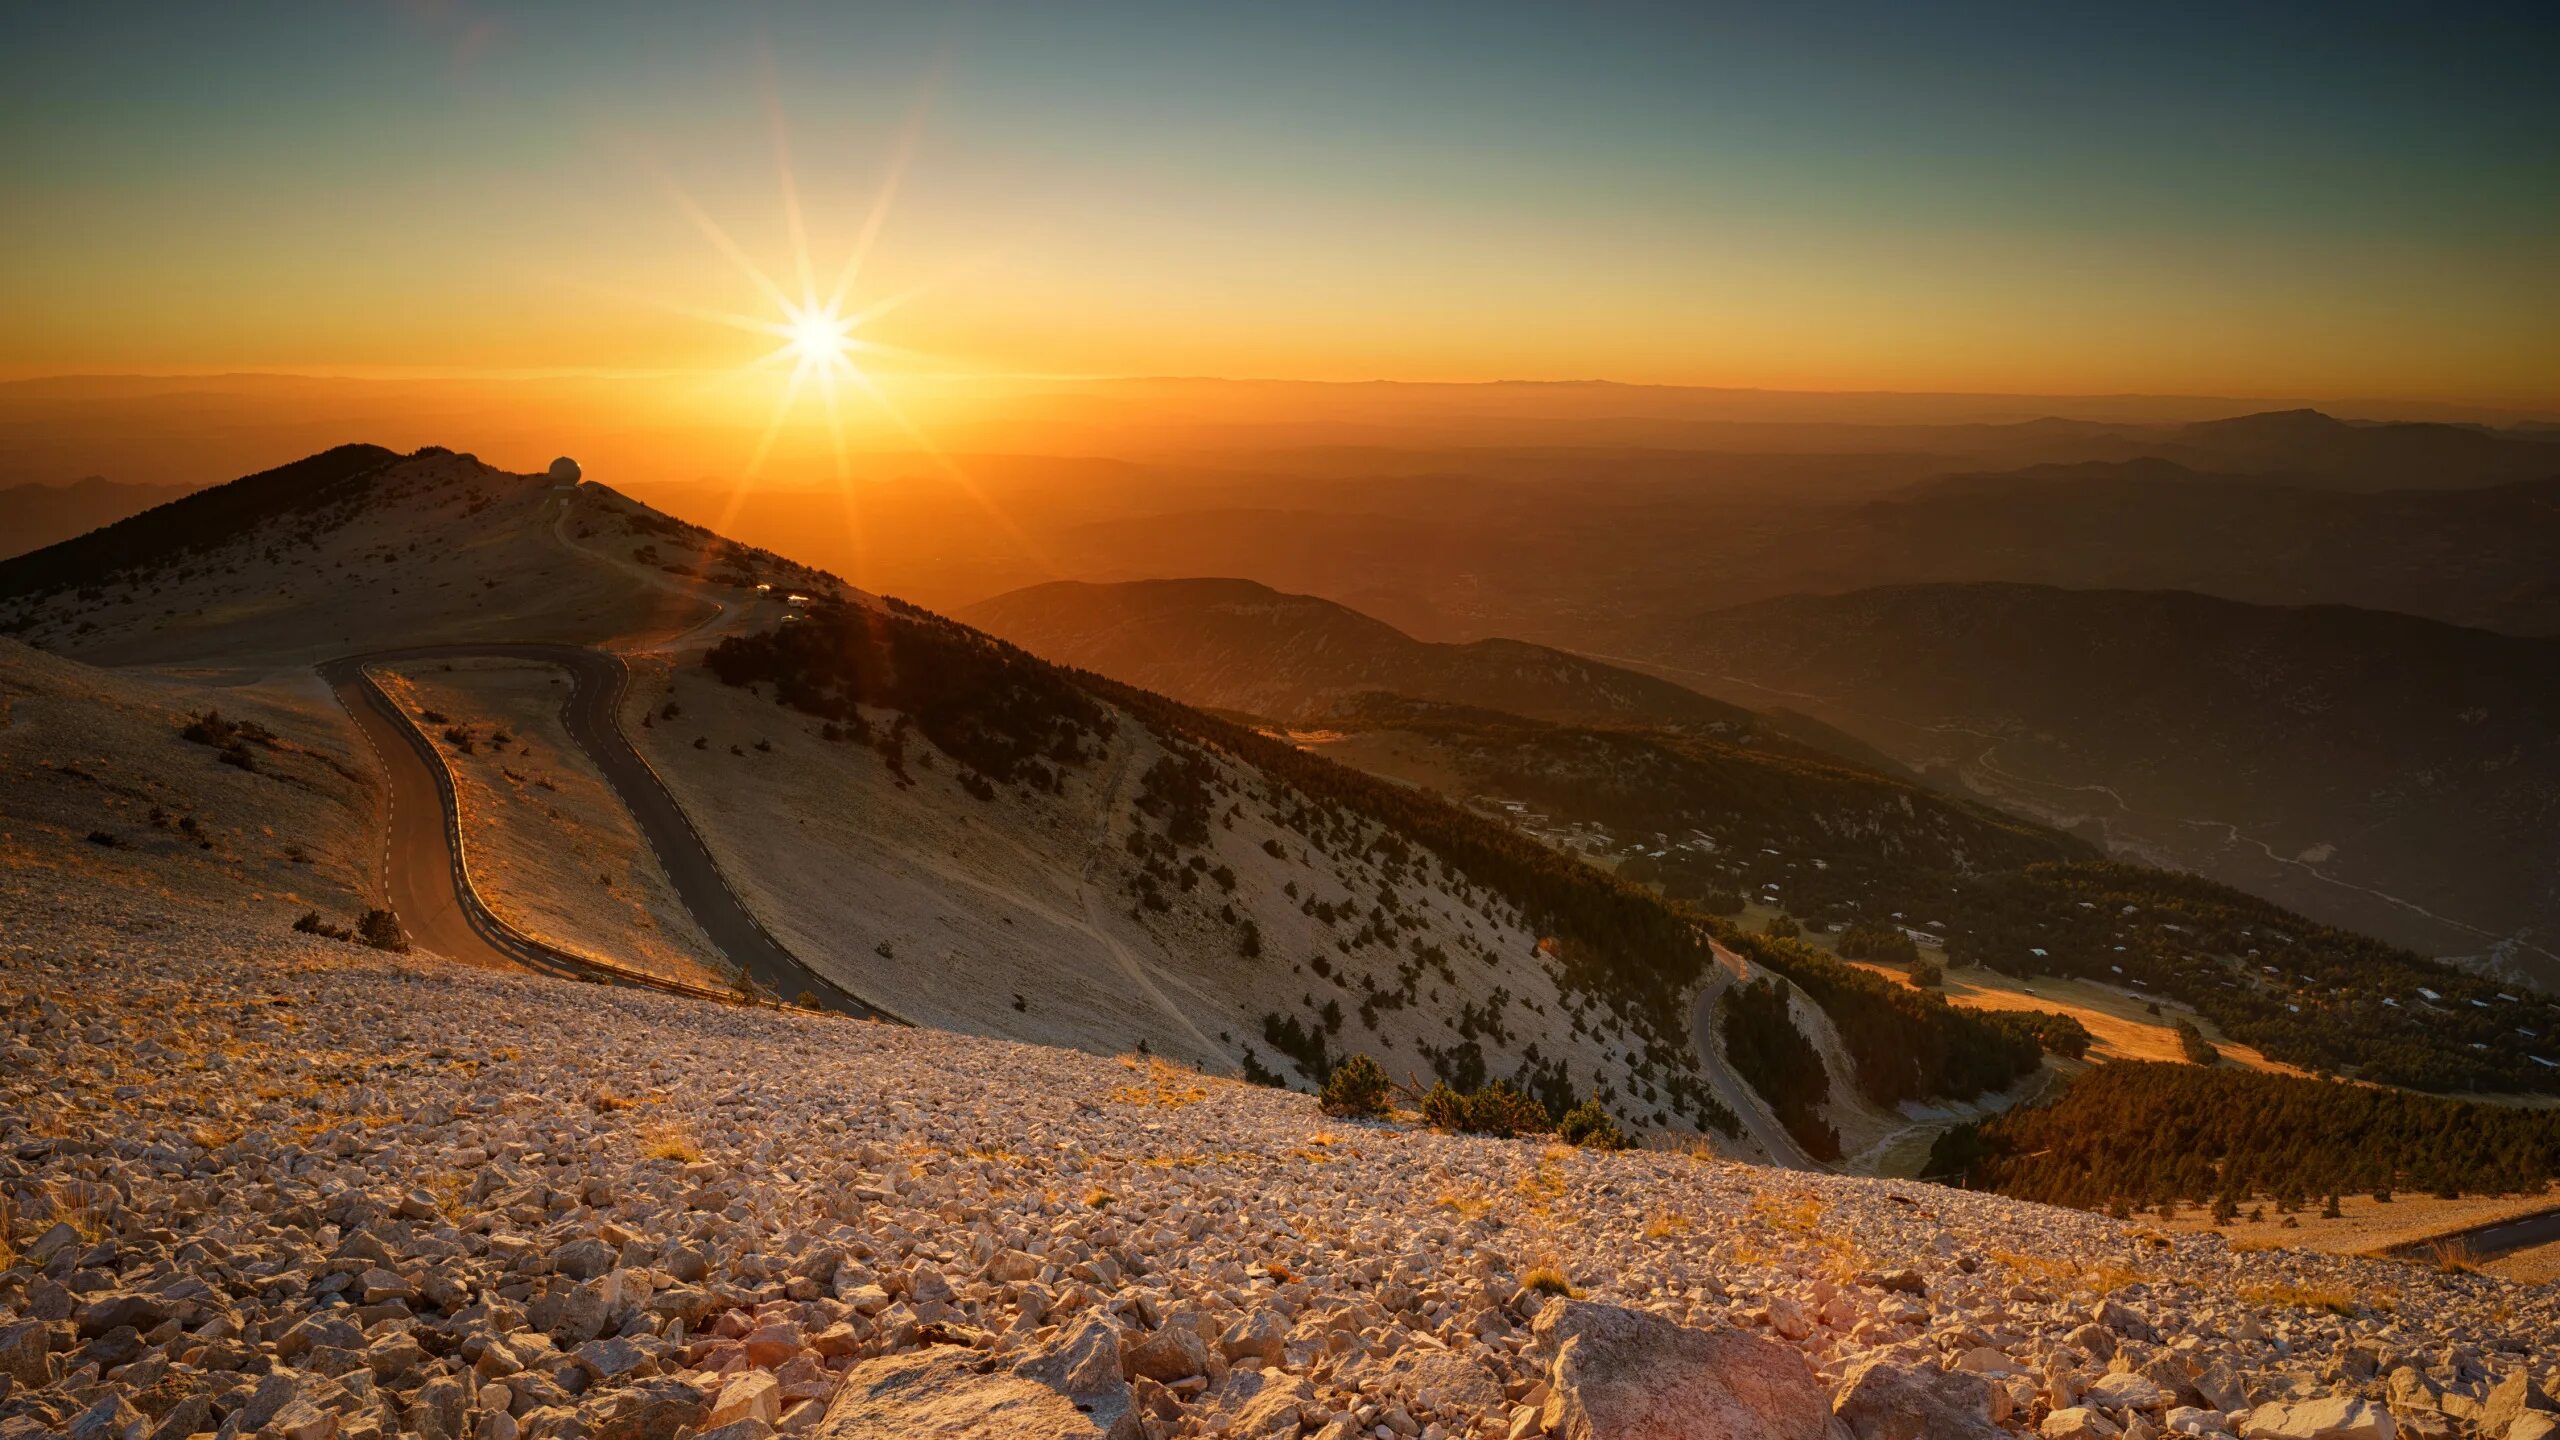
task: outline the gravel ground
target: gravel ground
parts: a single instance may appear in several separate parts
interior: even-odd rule
[[[64,894],[0,873],[0,1182],[11,1205],[0,1279],[0,1436],[539,1436],[1008,1434],[1426,1436],[1799,1434],[2104,1436],[2175,1431],[2294,1436],[2544,1433],[2532,1406],[2559,1356],[2560,1294],[2483,1277],[2293,1251],[2234,1254],[2220,1241],[1910,1183],[1813,1176],[1659,1150],[1607,1154],[1323,1118],[1308,1097],[1199,1076],[1156,1062],[476,971],[299,936],[129,893]],[[1637,1400],[1672,1406],[1687,1429],[1623,1429]],[[1707,1390],[1762,1419],[1714,1430]],[[1775,1419],[1801,1389],[1820,1414]]]

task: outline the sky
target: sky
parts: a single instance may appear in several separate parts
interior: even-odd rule
[[[18,7],[0,13],[0,376],[251,371],[394,376],[624,372],[732,375],[780,342],[713,316],[776,320],[780,307],[723,248],[802,295],[787,193],[796,195],[817,293],[863,248],[849,298],[871,375],[1201,375],[1319,379],[1587,378],[1768,388],[2348,395],[2536,406],[2560,400],[2560,9],[2524,7],[1898,5],[1144,4],[897,6],[318,2]]]

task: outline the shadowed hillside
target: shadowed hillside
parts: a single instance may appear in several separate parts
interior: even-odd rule
[[[2266,608],[2172,592],[2074,591],[1991,584],[1899,587],[1764,602],[1662,627],[1655,652],[1684,669],[1725,676],[1728,695],[1781,691],[1910,763],[1946,767],[1987,798],[2051,821],[2099,824],[2119,852],[2214,876],[2334,924],[2363,929],[2440,953],[2472,954],[2548,985],[2560,974],[2560,641],[2510,637],[2398,615],[2334,607]]]
[[[1060,581],[1012,592],[960,611],[960,618],[1056,662],[1088,669],[1201,706],[1291,720],[1315,719],[1349,696],[1379,692],[1570,723],[1667,727],[1794,753],[1833,751],[1864,758],[1866,747],[1802,717],[1756,713],[1641,672],[1538,645],[1498,638],[1457,645],[1422,641],[1344,605],[1236,579],[1183,579],[1103,585]]]

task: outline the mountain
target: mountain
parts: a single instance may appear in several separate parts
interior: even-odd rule
[[[591,642],[677,630],[716,612],[718,603],[668,580],[822,585],[817,573],[636,506],[599,487],[562,486],[543,475],[514,475],[438,447],[404,456],[374,445],[346,445],[204,490],[48,548],[0,561],[0,632],[100,664],[165,664],[260,670],[371,650],[479,639]]]
[[[1778,692],[1913,765],[1946,768],[1987,798],[2054,823],[2099,827],[2118,852],[2219,878],[2321,919],[2436,951],[2510,963],[2548,987],[2560,977],[2560,640],[2511,637],[2400,615],[2338,607],[2262,607],[2172,591],[2074,591],[2006,583],[1886,587],[1738,606],[1662,627],[1653,650],[1680,677],[1715,675],[1733,698]]]
[[[1117,1054],[1133,1048],[1213,1071],[1313,1086],[1350,1052],[1471,1090],[1502,1079],[1558,1112],[1590,1099],[1632,1126],[1707,1133],[1742,1154],[1763,1102],[1693,1030],[1692,998],[1733,957],[1694,918],[1491,820],[1344,768],[1147,692],[1048,664],[987,635],[673,520],[604,488],[500,471],[463,454],[345,447],[219,487],[0,567],[0,626],[56,657],[191,685],[216,676],[227,688],[206,709],[314,702],[310,666],[356,653],[543,641],[616,653],[618,726],[759,931],[840,990],[916,1023]],[[399,661],[392,682],[429,744],[508,757],[471,770],[466,834],[482,866],[528,848],[491,827],[516,823],[512,786],[531,793],[531,816],[577,802],[549,756],[569,743],[531,706],[471,678]],[[1876,1007],[1871,1064],[1910,1094],[1972,1096],[2036,1067],[2035,1043],[1932,1000]],[[262,765],[256,746],[209,718],[161,723],[187,763]],[[529,932],[594,906],[527,902],[530,867],[482,895],[501,919]],[[143,866],[141,846],[81,845],[76,820],[17,814],[13,797],[0,816],[63,839],[91,864]],[[388,868],[371,838],[323,860],[369,877]],[[256,894],[282,928],[303,905],[268,888]],[[652,877],[606,871],[601,882],[648,897]],[[583,822],[559,843],[606,843],[610,827]],[[126,834],[132,818],[99,814],[101,833]],[[148,773],[109,794],[154,793]],[[555,866],[571,888],[594,873]]]
[[[1349,697],[1378,692],[1576,724],[1664,727],[1797,753],[1864,747],[1802,717],[1751,712],[1653,676],[1550,648],[1501,638],[1457,644],[1424,642],[1345,605],[1237,579],[1182,579],[1100,584],[1061,581],[1013,591],[958,611],[962,620],[1054,662],[1084,668],[1203,707],[1292,720],[1320,719]]]
[[[0,559],[54,544],[188,494],[191,487],[180,485],[125,484],[90,476],[63,485],[32,483],[0,487]]]
[[[2560,476],[2560,450],[2537,438],[2467,425],[2419,422],[2349,422],[2309,409],[2247,415],[2188,424],[2178,431],[2168,454],[2186,451],[2209,458],[2216,466],[2306,477],[2314,483],[2352,490],[2462,489],[2522,479],[2546,479]]]
[[[2258,478],[2213,475],[2161,458],[1951,475],[1910,487],[1839,518],[1818,546],[1808,541],[1792,571],[1768,577],[1810,591],[1853,589],[1884,581],[1907,583],[1995,579],[2083,588],[2181,589],[2263,604],[2351,604],[2520,634],[2560,634],[2560,475],[2452,491],[2340,492]]]

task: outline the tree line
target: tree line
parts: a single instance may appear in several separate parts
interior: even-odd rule
[[[2121,1212],[2167,1202],[2274,1201],[2280,1210],[2338,1194],[2413,1191],[2446,1197],[2535,1191],[2560,1174],[2560,1112],[2452,1100],[2388,1088],[2216,1066],[2130,1061],[2099,1065],[2079,1075],[2053,1103],[2011,1111],[1942,1136],[1931,1159],[1930,1175],[2030,1200]]]

